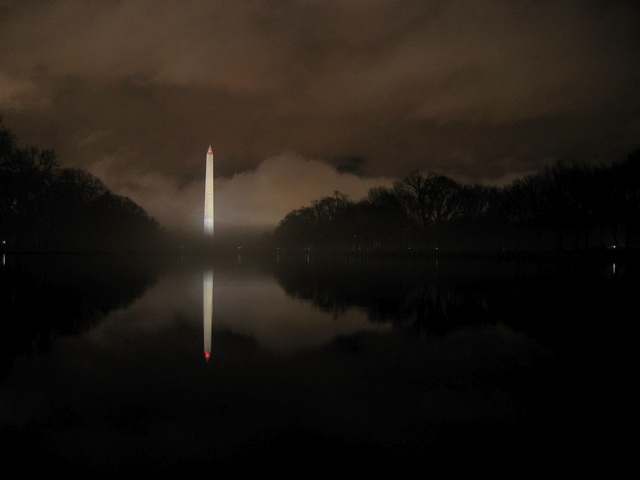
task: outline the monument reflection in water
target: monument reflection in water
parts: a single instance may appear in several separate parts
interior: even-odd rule
[[[203,315],[204,337],[204,351],[205,359],[208,361],[211,355],[211,344],[213,315],[213,270],[205,270],[203,274]]]

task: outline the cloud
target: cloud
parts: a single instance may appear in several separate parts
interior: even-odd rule
[[[383,186],[391,187],[394,179],[385,177],[373,178],[363,178],[350,173],[341,173],[325,162],[305,158],[296,154],[290,153],[267,158],[256,169],[236,174],[229,178],[218,176],[215,180],[215,214],[216,228],[243,227],[255,227],[267,230],[273,229],[286,214],[298,208],[310,206],[313,201],[340,191],[354,201],[363,199],[371,188]],[[104,157],[91,166],[90,171],[104,181],[114,192],[130,198],[140,205],[152,216],[168,229],[191,232],[201,232],[204,210],[204,178],[181,186],[173,179],[158,173],[151,173],[121,176],[109,157]],[[204,176],[204,155],[202,172]]]
[[[391,186],[394,181],[389,178],[363,178],[347,173],[338,173],[332,166],[320,161],[307,159],[295,154],[283,154],[265,160],[253,171],[237,174],[228,179],[223,178],[216,180],[216,214],[221,224],[256,225],[276,225],[287,213],[298,208],[310,206],[312,202],[326,196],[331,196],[338,191],[348,196],[351,200],[358,201],[365,197],[371,188],[381,186]]]
[[[37,94],[36,87],[32,81],[8,76],[0,72],[0,108],[11,110],[15,110],[23,108],[30,108],[47,106],[46,99],[42,98]]]
[[[110,0],[99,2],[5,2],[0,17],[0,108],[5,122],[23,143],[55,150],[62,165],[96,170],[113,189],[125,193],[171,225],[197,223],[203,153],[211,142],[216,152],[220,195],[231,195],[224,190],[251,192],[233,202],[244,211],[220,212],[219,216],[256,222],[259,211],[267,224],[283,212],[274,189],[272,203],[245,206],[262,186],[250,180],[278,168],[274,159],[292,152],[340,170],[375,178],[399,178],[414,170],[431,170],[464,182],[500,183],[535,171],[551,161],[567,156],[604,161],[619,160],[640,146],[640,71],[636,65],[640,49],[640,10],[635,2],[620,1],[434,0],[373,0],[369,1],[319,0],[222,1]],[[326,175],[322,195],[330,195],[345,178]],[[308,190],[287,186],[302,196],[285,204],[294,209],[309,202]],[[98,168],[96,156],[109,161],[108,171]],[[356,164],[345,159],[363,159]]]

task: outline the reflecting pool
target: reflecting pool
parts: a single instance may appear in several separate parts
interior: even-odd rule
[[[609,426],[617,414],[610,396],[627,373],[624,320],[637,295],[637,266],[632,262],[565,260],[338,258],[254,258],[238,255],[210,258],[182,257],[163,262],[134,255],[6,255],[0,268],[2,311],[2,368],[0,372],[0,437],[8,464],[29,469],[33,462],[66,472],[105,473],[134,472],[215,473],[217,468],[276,468],[283,473],[307,474],[348,469],[361,472],[410,472],[413,467],[472,471],[476,468],[546,470],[551,465],[569,469],[592,451],[601,453],[611,441]]]

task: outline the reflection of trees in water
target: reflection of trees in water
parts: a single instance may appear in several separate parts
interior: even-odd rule
[[[438,265],[435,259],[408,259],[341,257],[330,261],[293,264],[281,263],[276,268],[276,275],[287,294],[293,297],[312,301],[318,308],[337,316],[350,307],[365,309],[371,322],[390,322],[399,328],[413,328],[425,332],[442,332],[458,324],[476,323],[486,316],[487,304],[484,291],[479,290],[478,285],[462,274],[456,265],[446,266]]]
[[[275,266],[275,275],[289,296],[312,301],[318,308],[338,316],[351,306],[363,309],[371,322],[391,322],[396,328],[424,334],[431,333],[440,334],[461,325],[502,324],[547,343],[565,340],[597,315],[601,318],[622,314],[633,298],[633,278],[628,274],[637,270],[618,265],[617,276],[606,275],[612,266],[603,262],[580,260],[563,261],[529,260],[512,260],[489,258],[459,259],[412,259],[357,257],[337,257],[329,260],[304,262],[281,262]]]
[[[1,345],[3,356],[8,360],[21,353],[28,353],[47,350],[52,336],[59,334],[77,334],[88,330],[99,322],[108,312],[127,305],[140,296],[157,278],[158,272],[153,269],[155,263],[149,258],[138,255],[78,254],[35,255],[6,255],[0,270],[0,302],[2,302]]]
[[[487,304],[485,294],[472,287],[459,287],[449,284],[442,285],[428,282],[421,282],[405,295],[399,313],[399,317],[395,323],[402,323],[409,327],[414,326],[417,332],[423,332],[444,333],[455,325],[482,323],[486,316]]]
[[[404,278],[392,275],[395,265],[385,265],[375,259],[367,261],[363,259],[341,258],[341,261],[302,263],[284,261],[275,266],[276,277],[289,296],[312,301],[316,307],[332,314],[336,317],[350,307],[359,307],[367,310],[372,309],[377,312],[376,318],[385,322],[391,315],[397,314],[402,297],[408,286],[403,283]],[[352,263],[359,260],[358,264]]]

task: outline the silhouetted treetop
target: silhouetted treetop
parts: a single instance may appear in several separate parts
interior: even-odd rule
[[[138,250],[157,246],[162,234],[159,224],[139,206],[128,198],[113,194],[100,179],[81,169],[59,167],[55,153],[51,150],[41,150],[35,147],[19,147],[13,134],[0,120],[0,239],[4,248],[38,250]]]
[[[640,150],[630,154],[626,160],[610,165],[593,165],[560,161],[502,187],[475,185],[463,185],[445,176],[430,172],[413,171],[393,184],[393,188],[373,187],[364,199],[354,202],[339,193],[314,201],[310,207],[303,207],[286,215],[274,231],[273,240],[283,250],[327,250],[352,253],[382,252],[481,253],[582,251],[638,248],[640,244]]]

